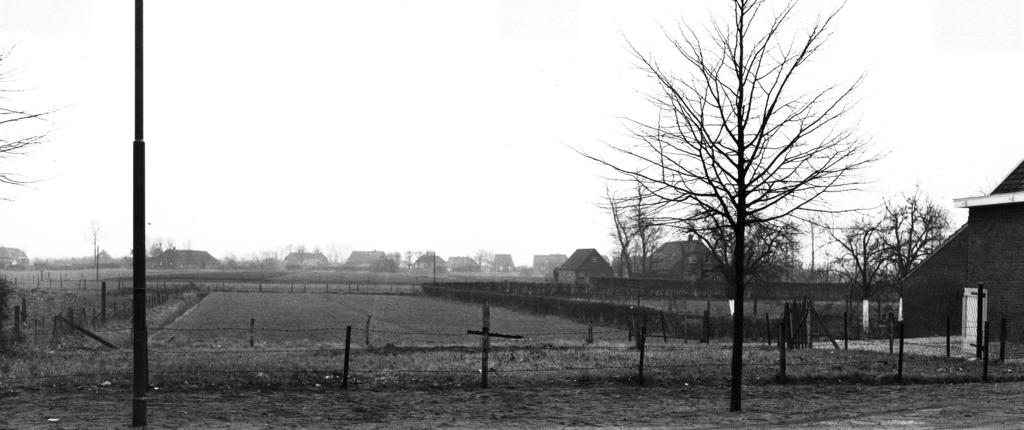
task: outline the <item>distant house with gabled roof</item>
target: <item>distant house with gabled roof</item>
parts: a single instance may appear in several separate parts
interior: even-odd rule
[[[448,261],[448,270],[452,272],[478,272],[481,270],[479,265],[476,260],[470,257],[450,257]]]
[[[592,248],[586,249],[578,249],[569,257],[567,261],[557,268],[554,272],[555,282],[560,283],[572,284],[585,283],[589,278],[598,277],[609,277],[613,276],[613,271],[607,260],[598,252]]]
[[[684,241],[677,241],[667,242],[658,247],[650,256],[652,260],[649,272],[641,274],[641,276],[663,278],[679,280],[694,280],[703,278],[714,269],[717,261],[712,252],[699,240],[691,236]]]
[[[397,267],[397,262],[392,260],[382,251],[352,251],[348,258],[342,267],[347,270],[387,272],[394,271]]]
[[[285,268],[289,270],[316,269],[321,269],[329,266],[329,261],[326,256],[318,252],[308,253],[310,252],[294,252],[287,255],[283,261]]]
[[[29,266],[30,262],[25,252],[19,249],[14,248],[0,247],[0,269],[12,269],[25,268]]]
[[[417,259],[413,266],[414,269],[424,269],[432,271],[442,272],[447,271],[447,264],[443,258],[434,254],[424,254]]]
[[[535,274],[548,278],[553,277],[554,271],[556,269],[567,261],[568,257],[563,254],[549,254],[547,255],[534,255],[532,269]]]
[[[205,251],[199,250],[186,250],[171,249],[162,251],[158,256],[146,258],[146,267],[157,269],[209,269],[216,268],[221,264],[218,260]]]
[[[515,267],[512,258],[510,254],[495,254],[493,258],[491,267],[493,272],[511,272],[515,271]]]

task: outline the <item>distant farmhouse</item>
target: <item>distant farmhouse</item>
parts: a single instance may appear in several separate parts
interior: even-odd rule
[[[481,269],[479,264],[471,257],[450,257],[448,261],[448,270],[452,272],[480,272]]]
[[[694,280],[704,278],[715,266],[715,257],[707,247],[700,241],[690,236],[684,241],[667,242],[658,247],[651,256],[652,260],[651,270],[643,276],[679,280]]]
[[[327,268],[329,264],[327,257],[318,252],[311,253],[307,252],[294,252],[287,255],[284,260],[285,269],[292,270],[301,270],[320,269]]]
[[[387,257],[385,253],[381,251],[353,251],[349,256],[345,263],[342,267],[347,270],[386,272],[394,271],[397,266],[397,262],[393,261]]]
[[[922,263],[904,278],[904,318],[908,335],[944,334],[947,315],[953,322],[954,331],[962,327],[962,310],[973,301],[978,283],[984,282],[987,308],[987,320],[996,322],[993,327],[1004,317],[1012,321],[1024,321],[1024,162],[1021,162],[988,196],[954,199],[955,208],[968,208],[968,222],[954,233]],[[1007,335],[1017,339],[1024,335],[1024,325],[1012,324]],[[968,317],[973,323],[976,310],[968,309]]]
[[[0,269],[16,269],[29,267],[30,262],[25,252],[19,249],[13,248],[0,247]]]
[[[495,254],[493,258],[492,267],[492,272],[511,272],[515,271],[515,267],[512,258],[510,254]]]
[[[554,272],[555,283],[575,284],[584,283],[590,278],[597,277],[609,277],[613,276],[613,271],[607,260],[602,256],[593,248],[587,249],[578,249],[569,257],[567,261],[557,268]]]
[[[432,271],[436,269],[437,272],[442,272],[446,271],[448,266],[444,259],[434,254],[426,254],[419,257],[413,265],[413,269],[423,269]]]
[[[146,258],[146,266],[150,268],[159,269],[210,269],[218,267],[220,263],[217,259],[211,256],[208,252],[199,250],[184,250],[171,249],[165,250],[155,257]]]
[[[554,273],[554,270],[563,264],[569,259],[565,254],[550,254],[548,255],[534,255],[532,269],[537,274],[544,277],[552,277]]]

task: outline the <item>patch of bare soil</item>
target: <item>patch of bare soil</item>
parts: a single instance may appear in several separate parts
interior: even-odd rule
[[[410,389],[388,388],[344,391],[315,389],[239,390],[227,389],[182,389],[153,391],[149,400],[149,428],[193,428],[216,429],[257,428],[539,428],[560,427],[821,428],[1019,428],[1024,421],[1024,383],[883,386],[871,385],[771,385],[746,388],[743,413],[728,413],[728,388],[724,387],[678,386],[639,387],[617,384],[583,386],[531,386],[525,387]],[[0,428],[126,428],[130,420],[130,392],[103,389],[68,392],[25,390],[0,394]]]

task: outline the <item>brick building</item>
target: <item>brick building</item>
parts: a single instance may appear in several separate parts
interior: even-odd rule
[[[554,272],[555,282],[559,283],[574,284],[586,283],[590,277],[609,277],[613,276],[613,271],[607,260],[594,249],[590,249],[578,249],[569,257],[567,261],[557,268]]]
[[[982,281],[987,291],[988,307],[987,319],[996,323],[1002,318],[1020,322],[1024,321],[1024,162],[1022,162],[988,196],[954,199],[955,207],[969,209],[968,222],[954,233],[946,242],[905,278],[904,315],[908,335],[944,334],[946,317],[950,317],[953,333],[960,333],[964,288],[974,288]],[[1010,325],[1008,335],[1018,339],[1024,336],[1024,323]]]

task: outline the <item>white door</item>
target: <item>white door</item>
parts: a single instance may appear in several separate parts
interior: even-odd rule
[[[982,306],[982,321],[980,325],[977,323],[978,299],[978,288],[964,288],[962,315],[962,352],[965,357],[975,357],[977,345],[978,327],[984,328],[983,325],[987,318],[987,309],[989,300],[989,291],[984,289],[984,294]]]

